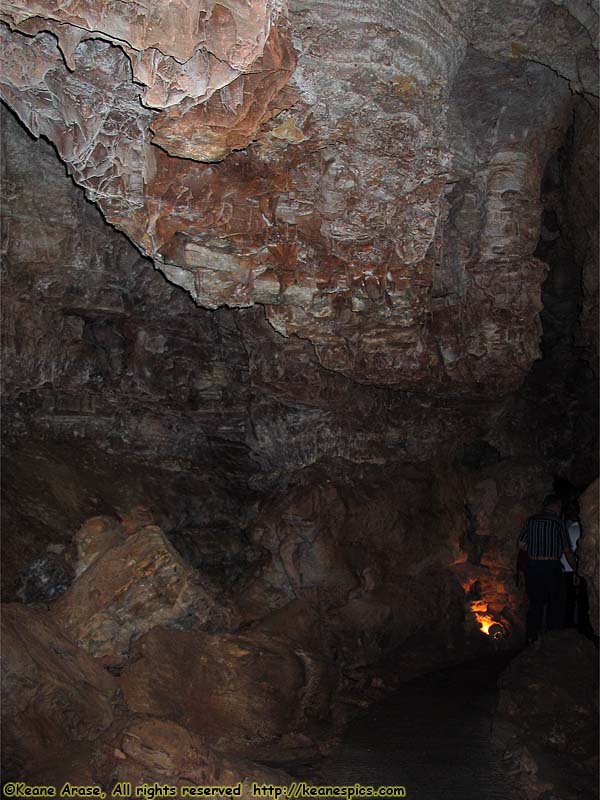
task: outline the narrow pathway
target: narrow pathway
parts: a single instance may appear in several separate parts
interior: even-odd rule
[[[491,747],[491,727],[493,711],[497,697],[496,680],[507,659],[502,659],[461,666],[417,679],[404,685],[395,693],[371,709],[367,716],[353,721],[339,749],[303,777],[316,785],[400,785],[406,787],[406,797],[410,800],[520,800],[524,796],[515,777],[507,774],[502,765],[500,757]]]

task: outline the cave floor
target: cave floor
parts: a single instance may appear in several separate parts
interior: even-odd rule
[[[406,683],[351,724],[340,746],[327,758],[300,777],[317,785],[336,785],[405,786],[407,799],[416,800],[520,800],[526,796],[517,776],[508,773],[500,754],[492,748],[492,717],[497,697],[496,682],[500,672],[507,663],[507,657],[497,657],[430,674]]]

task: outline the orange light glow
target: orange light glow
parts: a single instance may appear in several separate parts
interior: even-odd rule
[[[491,626],[495,624],[495,621],[492,616],[486,613],[488,610],[488,606],[486,602],[482,600],[479,600],[471,602],[471,611],[473,612],[482,632],[487,635],[490,635],[489,630]]]
[[[484,634],[489,635],[489,631],[490,627],[495,623],[494,619],[490,616],[476,613],[475,616],[480,626],[480,628]]]

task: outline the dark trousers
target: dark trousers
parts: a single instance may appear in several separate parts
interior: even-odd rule
[[[542,630],[544,609],[546,609],[546,628],[549,630],[562,628],[564,618],[563,581],[560,560],[533,560],[529,559],[527,567],[526,580],[526,588],[529,601],[529,607],[527,615],[527,641],[535,641]]]
[[[565,571],[563,575],[565,611],[564,624],[565,627],[575,627],[577,624],[578,611],[577,594],[577,590],[573,583],[574,575],[573,571]]]

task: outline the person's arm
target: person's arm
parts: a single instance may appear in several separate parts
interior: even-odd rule
[[[566,559],[573,571],[573,585],[576,586],[579,584],[579,578],[577,572],[577,559],[571,547],[571,544],[566,525],[563,523],[561,536],[563,549],[562,553]]]
[[[577,558],[570,547],[563,549],[563,554],[571,567],[573,571],[573,585],[575,586],[579,585],[579,578],[577,570],[578,565]]]

